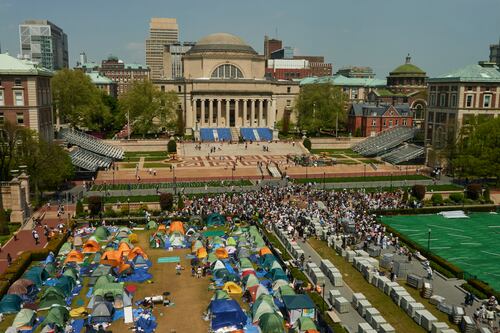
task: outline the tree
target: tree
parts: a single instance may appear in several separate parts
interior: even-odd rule
[[[90,79],[84,72],[77,70],[64,69],[57,72],[52,79],[51,83],[52,87],[53,102],[57,111],[58,117],[62,122],[67,122],[76,127],[84,127],[90,130],[95,130],[102,131],[107,127],[112,120],[112,116],[108,107],[103,102],[101,93],[98,88],[93,85]]]
[[[167,145],[167,149],[169,153],[176,153],[177,149],[176,145],[176,141],[172,139],[170,140],[169,141]]]
[[[173,206],[173,195],[170,193],[161,193],[159,198],[160,208],[164,211],[171,211]]]
[[[347,118],[347,113],[345,107],[346,97],[340,87],[329,84],[312,84],[303,86],[299,94],[296,99],[295,106],[295,111],[297,116],[299,128],[311,132],[317,132],[322,128],[336,128],[337,119],[339,128],[345,127],[345,123]]]
[[[426,192],[426,186],[417,184],[412,187],[412,195],[418,199],[420,201],[424,199]]]
[[[310,151],[312,146],[312,144],[309,138],[305,138],[303,141],[303,146]]]
[[[149,133],[156,133],[164,129],[176,129],[179,114],[178,109],[179,101],[177,95],[174,91],[166,92],[159,91],[150,81],[133,82],[131,89],[120,98],[119,103],[119,107],[122,113],[126,117],[130,116],[130,121],[133,131],[144,136]]]
[[[102,209],[102,203],[103,205],[102,198],[99,196],[92,196],[88,198],[88,207],[90,211],[91,215],[91,216],[95,216],[99,214],[99,213]]]

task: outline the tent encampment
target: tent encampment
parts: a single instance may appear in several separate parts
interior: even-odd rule
[[[245,314],[238,303],[234,300],[227,300],[224,299],[220,300],[214,300],[210,302],[211,326],[212,330],[216,331],[221,328],[226,327],[233,327],[233,326],[237,329],[241,329],[245,326],[247,319]]]
[[[0,302],[0,313],[7,314],[12,313],[16,313],[20,311],[21,307],[22,300],[20,296],[15,294],[8,294],[4,295]]]
[[[49,276],[48,272],[43,268],[45,267],[35,266],[27,270],[23,276],[23,278],[28,279],[32,281],[36,284],[36,286],[40,288],[42,286],[42,282],[50,277]]]
[[[212,300],[228,299],[232,299],[231,298],[227,292],[223,290],[216,290],[213,297],[212,296]]]
[[[185,233],[185,231],[183,223],[180,221],[174,221],[170,224],[169,233],[171,234],[175,232],[178,232],[182,234],[183,236]]]
[[[113,236],[117,239],[129,238],[127,237],[132,233],[130,229],[127,227],[120,227],[116,234]]]
[[[142,256],[143,258],[148,259],[148,257],[147,255],[141,247],[137,246],[136,245],[128,254],[128,260],[132,260],[136,257],[138,256]]]
[[[299,294],[297,295],[288,295],[282,296],[283,304],[284,302],[285,309],[288,314],[289,322],[292,326],[300,317],[307,317],[314,318],[315,312],[315,306],[313,302],[309,296],[304,294]]]
[[[272,312],[274,313],[266,313],[261,316],[259,322],[259,326],[262,331],[262,332],[271,333],[286,333],[283,318],[276,312]]]
[[[24,308],[19,311],[14,319],[12,326],[13,326],[17,329],[24,328],[24,330],[31,328],[34,324],[36,319],[36,314],[34,310]]]
[[[84,243],[82,251],[84,253],[95,253],[99,251],[100,249],[100,247],[97,241],[88,239],[85,243]]]
[[[158,225],[155,221],[151,220],[146,224],[146,230],[153,230],[157,229]]]
[[[299,333],[304,333],[312,331],[317,330],[317,328],[312,318],[308,317],[299,317],[296,323],[297,325],[297,329]]]
[[[158,232],[155,232],[154,234],[150,236],[150,247],[153,248],[165,248],[165,239],[162,233]]]
[[[101,264],[108,265],[114,267],[115,267],[119,266],[122,262],[122,257],[120,252],[118,251],[106,251],[101,257],[100,262]]]
[[[63,255],[63,256],[68,254],[72,249],[72,244],[68,242],[65,242],[62,246],[58,253],[59,255]]]
[[[228,294],[233,295],[237,295],[242,293],[242,288],[234,282],[230,281],[228,282],[226,282],[223,287],[222,290],[226,291]]]
[[[64,262],[65,264],[73,262],[76,263],[82,263],[84,259],[84,255],[80,252],[76,250],[72,250],[67,256]]]
[[[196,253],[196,252],[199,248],[203,247],[203,242],[202,244],[201,240],[198,240],[194,241],[191,247],[191,251],[192,253]]]
[[[108,323],[112,321],[114,312],[114,308],[112,304],[109,302],[104,301],[96,304],[95,303],[90,317],[90,323],[95,324]]]
[[[173,231],[168,238],[168,242],[167,247],[168,245],[171,247],[176,248],[180,248],[184,247],[184,242],[185,238],[183,234],[182,233],[178,231]]]
[[[33,281],[23,278],[21,278],[17,280],[9,287],[7,294],[15,294],[20,296],[25,295],[31,294],[36,287]]]
[[[215,249],[215,253],[218,259],[227,259],[229,255],[226,249],[222,247]]]
[[[50,308],[50,309],[45,319],[41,324],[41,326],[45,326],[51,324],[59,327],[60,328],[64,328],[66,322],[68,321],[69,317],[69,311],[63,306],[57,306]]]
[[[93,234],[97,241],[104,241],[108,239],[110,235],[110,233],[108,229],[102,226],[98,226],[100,227],[97,227]]]
[[[75,247],[79,247],[83,245],[83,241],[82,237],[78,236],[75,236],[73,240],[73,246]]]
[[[202,259],[207,257],[208,255],[206,249],[203,247],[196,249],[196,256],[198,259]]]
[[[217,213],[211,213],[206,219],[206,225],[209,227],[217,226],[221,226],[225,224],[225,217]]]

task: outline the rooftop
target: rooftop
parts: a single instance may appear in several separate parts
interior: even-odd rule
[[[338,74],[333,76],[317,77],[313,77],[305,78],[300,81],[300,85],[311,84],[330,83],[334,85],[341,86],[351,86],[374,87],[381,87],[386,85],[386,80],[382,79],[370,78],[351,78]]]
[[[393,75],[404,75],[411,74],[424,75],[426,74],[423,70],[416,66],[411,63],[411,58],[409,54],[407,55],[405,64],[399,66],[392,71],[390,73],[391,77]]]
[[[207,52],[234,52],[256,54],[258,53],[250,46],[244,42],[241,38],[231,34],[227,33],[215,33],[206,36],[200,39],[188,52],[188,54]]]
[[[115,82],[105,76],[100,74],[99,72],[90,72],[85,74],[88,76],[89,76],[93,84],[99,84],[103,85],[108,84],[112,84]]]
[[[45,68],[40,66],[33,62],[27,60],[23,60],[13,57],[6,53],[2,53],[4,54],[0,54],[0,74],[24,75],[29,75],[52,76],[53,72]]]
[[[500,83],[500,71],[497,66],[493,65],[482,66],[478,64],[472,64],[451,72],[434,78],[430,78],[427,82],[493,82]]]

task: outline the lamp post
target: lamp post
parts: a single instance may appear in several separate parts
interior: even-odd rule
[[[305,166],[306,168],[306,179],[308,179],[308,160]]]
[[[173,166],[172,164],[172,169],[173,173],[172,177],[174,188],[174,195],[178,194],[177,193],[176,184],[175,167],[174,164]]]
[[[127,200],[127,204],[128,218],[130,221],[130,199],[128,196]]]
[[[393,186],[392,179],[393,175],[391,171],[390,180],[390,189],[392,193]]]
[[[326,172],[323,172],[323,192],[325,189],[325,180]]]
[[[323,315],[325,312],[325,304],[326,306],[325,297],[325,284],[323,281],[322,288],[322,295],[323,301],[322,306],[323,304],[322,308],[323,306]]]
[[[428,244],[427,248],[428,252],[430,251],[431,239],[431,228],[429,228],[428,231]]]

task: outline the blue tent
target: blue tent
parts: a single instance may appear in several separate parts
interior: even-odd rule
[[[31,267],[23,276],[23,277],[32,281],[38,286],[36,287],[41,287],[43,281],[49,278],[49,274],[48,273],[44,268],[39,266],[34,266],[36,267]]]
[[[46,258],[44,262],[44,264],[53,263],[55,261],[55,257],[53,253],[51,251]]]
[[[220,300],[213,300],[210,304],[210,310],[212,317],[211,324],[212,330],[217,330],[224,327],[231,326],[237,326],[238,329],[242,329],[245,325],[247,320],[247,316],[245,314],[242,310],[240,306],[235,300],[230,300],[222,299]]]
[[[20,296],[15,294],[8,294],[4,296],[0,302],[0,313],[16,313],[20,311],[21,307],[22,300]]]

